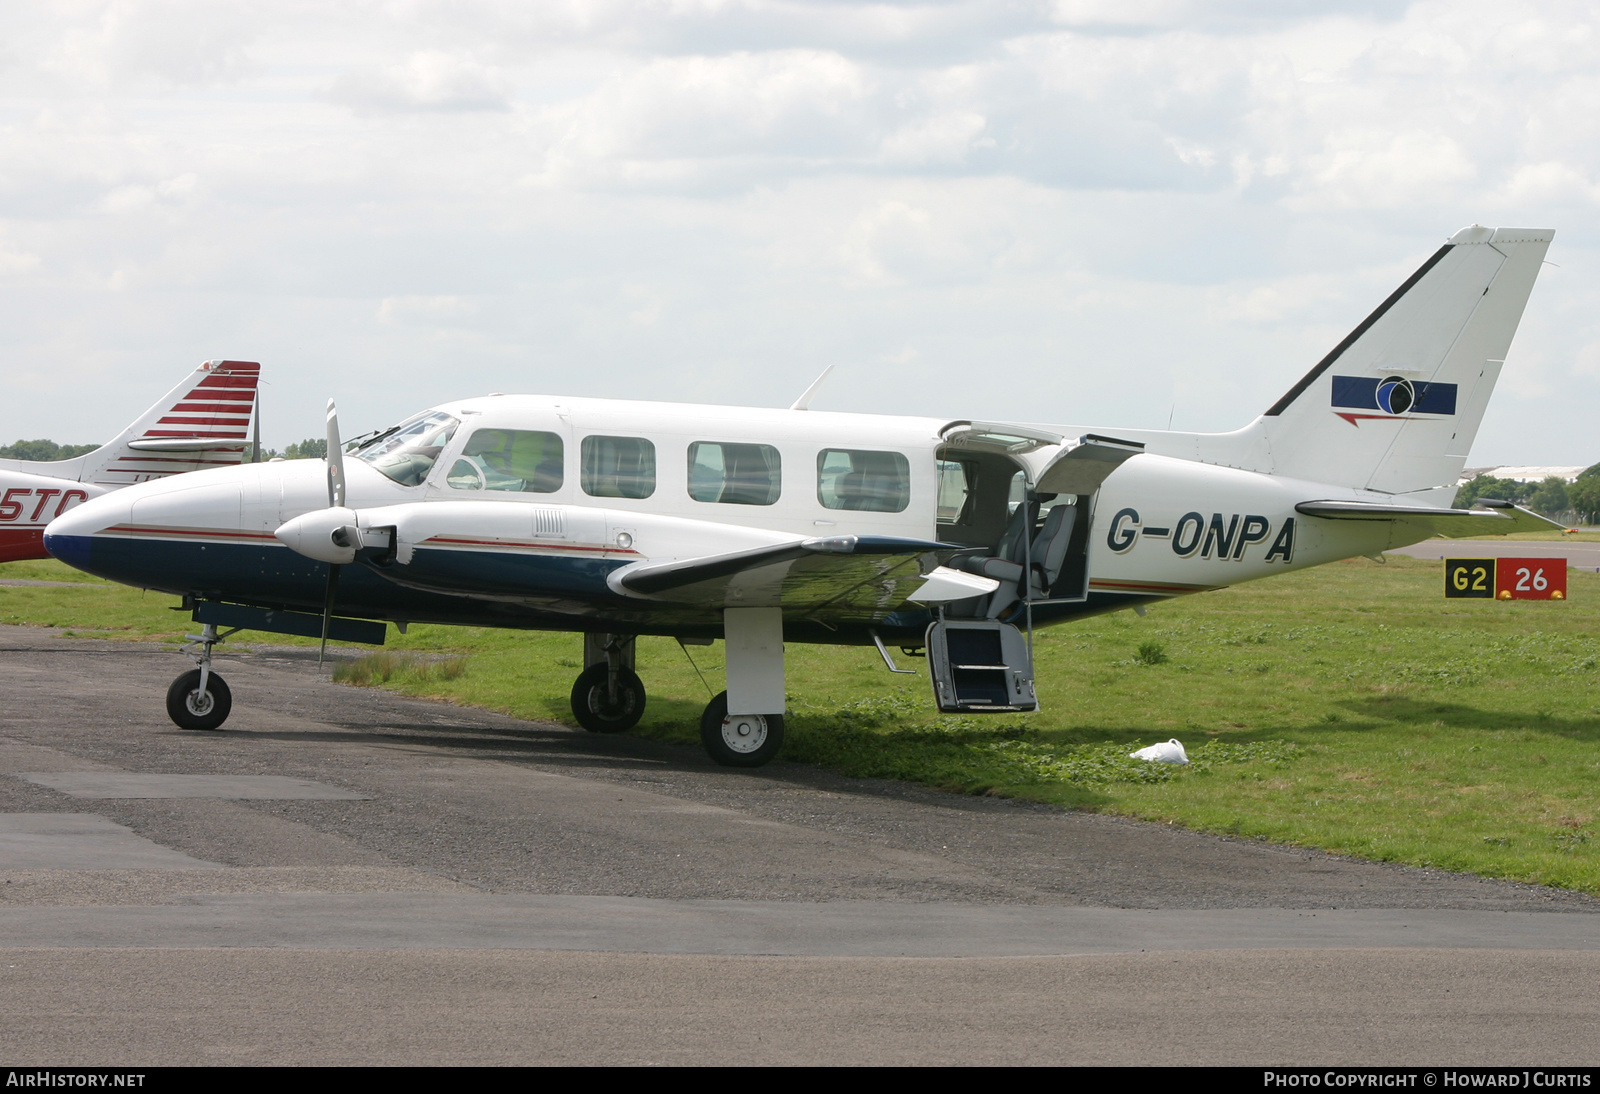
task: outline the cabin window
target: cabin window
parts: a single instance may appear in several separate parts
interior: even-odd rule
[[[486,428],[473,433],[446,477],[449,487],[458,490],[488,490],[550,493],[559,490],[563,483],[563,442],[558,434],[550,432]]]
[[[459,423],[458,419],[442,412],[434,411],[421,414],[379,434],[361,445],[353,454],[396,482],[409,486],[420,485],[430,472],[444,446],[448,444]]]
[[[696,501],[730,504],[771,505],[779,499],[781,488],[781,462],[778,450],[769,445],[714,442],[694,442],[688,448],[688,493]]]
[[[583,491],[590,496],[639,499],[651,497],[655,488],[655,446],[648,439],[627,437],[589,436],[582,440],[580,478]]]
[[[968,523],[974,495],[974,485],[977,479],[978,464],[971,460],[952,460],[940,459],[937,464],[938,486],[937,521],[941,524],[955,525]]]
[[[818,499],[827,509],[881,512],[902,512],[909,503],[909,463],[905,456],[897,452],[827,449],[818,454]]]

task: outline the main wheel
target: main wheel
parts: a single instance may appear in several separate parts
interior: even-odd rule
[[[172,721],[181,728],[191,730],[215,730],[221,726],[231,712],[231,692],[224,680],[214,672],[209,675],[206,693],[199,692],[200,670],[195,669],[178,676],[169,688],[166,700],[167,711]]]
[[[632,728],[640,719],[646,706],[646,692],[638,675],[625,667],[619,669],[616,704],[611,703],[608,692],[606,664],[601,663],[588,667],[577,679],[571,692],[571,708],[579,724],[589,732],[616,733]]]
[[[728,715],[727,692],[718,694],[707,706],[701,718],[701,734],[703,746],[714,761],[725,766],[753,768],[764,765],[776,756],[782,745],[784,733],[784,720],[781,714],[754,715],[750,714]]]

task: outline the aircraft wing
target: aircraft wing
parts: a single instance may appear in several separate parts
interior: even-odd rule
[[[1564,529],[1562,525],[1514,504],[1493,499],[1479,499],[1480,503],[1491,508],[1459,509],[1424,507],[1350,500],[1327,500],[1302,502],[1295,507],[1299,513],[1324,519],[1401,522],[1439,537],[1454,538]]]
[[[622,594],[705,607],[779,606],[793,610],[834,609],[845,615],[893,611],[912,597],[944,559],[962,549],[934,542],[889,537],[851,535],[814,539],[680,561],[636,564],[613,573],[608,583]]]

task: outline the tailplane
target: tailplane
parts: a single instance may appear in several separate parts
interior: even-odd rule
[[[1541,229],[1489,229],[1474,225],[1455,234],[1378,308],[1245,432],[1264,438],[1275,474],[1399,495],[1454,485],[1462,469],[1554,232]]]

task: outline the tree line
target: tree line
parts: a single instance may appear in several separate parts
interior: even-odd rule
[[[1574,514],[1579,522],[1587,524],[1600,523],[1600,463],[1583,470],[1575,482],[1567,483],[1561,477],[1552,476],[1536,483],[1496,478],[1487,474],[1480,474],[1460,487],[1454,502],[1455,508],[1471,508],[1479,499],[1489,498],[1509,501],[1550,517]]]
[[[63,445],[47,439],[19,440],[9,445],[0,445],[0,458],[32,462],[51,462],[69,459],[93,451],[100,446],[95,444],[73,445]],[[289,459],[322,458],[326,455],[326,439],[310,438],[289,445],[281,452],[275,449],[263,449],[261,455],[262,460],[277,458]]]
[[[91,444],[85,445],[60,445],[48,439],[19,440],[13,444],[0,446],[0,459],[8,459],[35,462],[50,462],[69,459],[89,452],[100,446]]]

